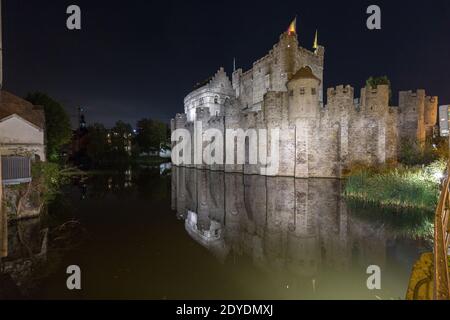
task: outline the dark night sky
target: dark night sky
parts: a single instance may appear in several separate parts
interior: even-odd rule
[[[226,1],[72,0],[3,0],[4,30],[4,88],[20,96],[30,91],[44,91],[62,102],[73,117],[77,106],[86,107],[88,122],[102,122],[109,126],[119,119],[135,124],[136,120],[143,117],[150,117],[168,121],[175,113],[183,111],[183,99],[195,83],[205,79],[223,65],[230,74],[234,55],[238,67],[249,68],[253,61],[264,56],[297,13],[299,40],[302,47],[311,48],[315,29],[319,29],[320,44],[326,48],[325,87],[341,84],[350,84],[359,89],[369,75],[388,75],[392,82],[394,90],[425,88],[430,95],[440,95],[440,103],[450,103],[450,1],[321,1]],[[82,31],[68,31],[66,27],[66,7],[71,4],[78,4],[82,10]],[[366,27],[366,9],[372,3],[382,7],[382,31],[369,31]]]

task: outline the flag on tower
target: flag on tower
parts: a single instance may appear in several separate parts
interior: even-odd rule
[[[316,30],[314,42],[313,47],[313,49],[317,50],[319,45],[318,44],[318,31]]]
[[[296,16],[289,26],[288,30],[287,31],[289,35],[298,33],[296,32],[297,28],[297,18]]]

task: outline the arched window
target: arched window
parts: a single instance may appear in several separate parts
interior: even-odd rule
[[[214,104],[218,104],[219,102],[219,96],[215,96],[214,99]]]

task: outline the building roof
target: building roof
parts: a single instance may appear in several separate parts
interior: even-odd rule
[[[309,67],[305,67],[301,68],[294,74],[290,80],[305,79],[315,79],[319,81],[320,83],[320,79],[314,75],[311,68]]]
[[[45,124],[45,117],[43,108],[39,106],[35,106],[29,102],[8,92],[1,90],[0,93],[0,120],[15,114],[44,130]]]

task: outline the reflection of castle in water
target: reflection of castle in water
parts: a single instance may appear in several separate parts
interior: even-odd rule
[[[232,256],[249,256],[256,265],[269,270],[285,270],[297,276],[313,277],[320,269],[327,268],[339,271],[361,266],[363,273],[370,263],[385,266],[388,247],[393,245],[395,240],[385,228],[364,223],[349,214],[345,203],[341,198],[341,181],[329,179],[301,179],[235,174],[175,167],[172,176],[172,205],[180,217],[184,218],[186,230],[193,239],[208,249],[223,261]]]

